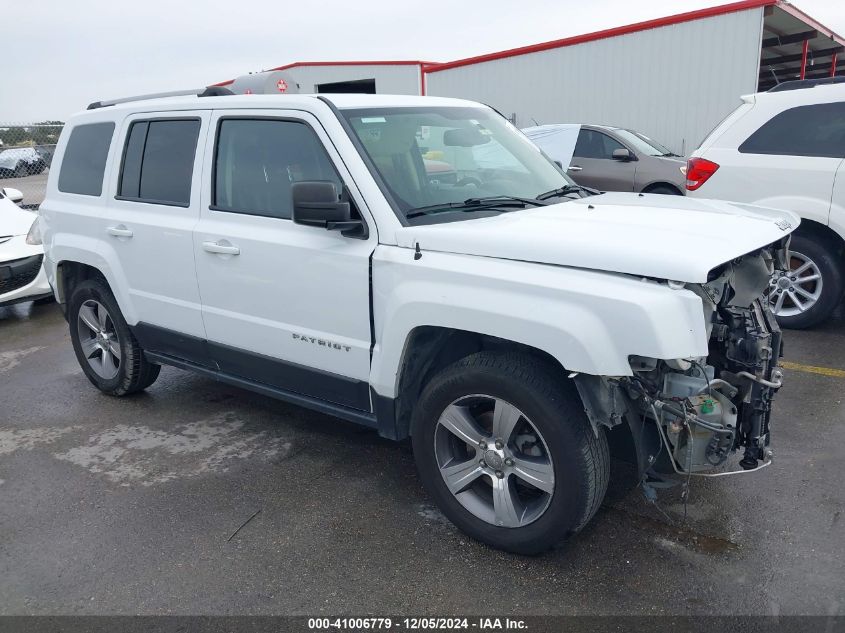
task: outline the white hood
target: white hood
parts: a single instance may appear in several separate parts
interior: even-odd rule
[[[38,214],[22,209],[12,202],[7,198],[4,197],[0,199],[0,237],[26,235],[29,231]]]
[[[800,218],[791,212],[722,201],[653,194],[608,193],[549,206],[506,213],[492,217],[432,225],[404,227],[397,232],[399,245],[412,248],[418,243],[423,254],[426,250],[535,262],[688,282],[706,282],[708,274],[715,267],[781,239],[798,226]]]

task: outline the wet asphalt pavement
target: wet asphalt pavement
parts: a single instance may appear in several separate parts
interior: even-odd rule
[[[118,400],[96,392],[79,369],[58,307],[24,304],[0,310],[0,614],[481,614],[845,614],[845,467],[845,378],[790,370],[776,404],[773,428],[775,463],[755,474],[692,482],[686,522],[678,488],[660,494],[660,509],[647,505],[637,490],[607,502],[590,525],[570,542],[538,558],[525,558],[494,551],[463,536],[440,515],[418,483],[410,450],[353,425],[168,367],[146,393]],[[787,361],[845,370],[845,318],[840,310],[835,320],[812,332],[787,332]]]

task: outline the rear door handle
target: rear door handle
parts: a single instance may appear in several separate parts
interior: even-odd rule
[[[204,250],[210,253],[218,254],[239,255],[240,251],[239,247],[232,244],[225,240],[220,240],[218,241],[204,241],[202,244]]]
[[[131,238],[133,235],[133,231],[129,229],[123,224],[118,224],[120,225],[108,227],[107,230],[108,234],[116,237],[120,237]]]
[[[578,171],[582,171],[584,169],[581,167],[576,165],[572,165],[568,167],[567,171],[578,172]]]

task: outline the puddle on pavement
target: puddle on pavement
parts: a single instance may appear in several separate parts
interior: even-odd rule
[[[612,506],[603,508],[603,512],[613,518],[651,535],[657,543],[667,549],[672,549],[680,547],[702,554],[714,555],[733,552],[740,548],[739,544],[729,539],[702,533],[689,524],[678,522],[672,524]]]

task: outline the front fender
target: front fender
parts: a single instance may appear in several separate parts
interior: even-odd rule
[[[398,392],[398,378],[408,337],[415,328],[425,326],[443,327],[493,336],[537,348],[556,358],[567,370],[595,375],[630,375],[629,356],[636,355],[658,358],[673,358],[707,355],[707,338],[701,299],[689,290],[673,290],[662,284],[615,274],[523,262],[425,251],[417,261],[411,249],[380,246],[373,256],[373,305],[375,340],[370,382],[379,394],[393,398]]]

